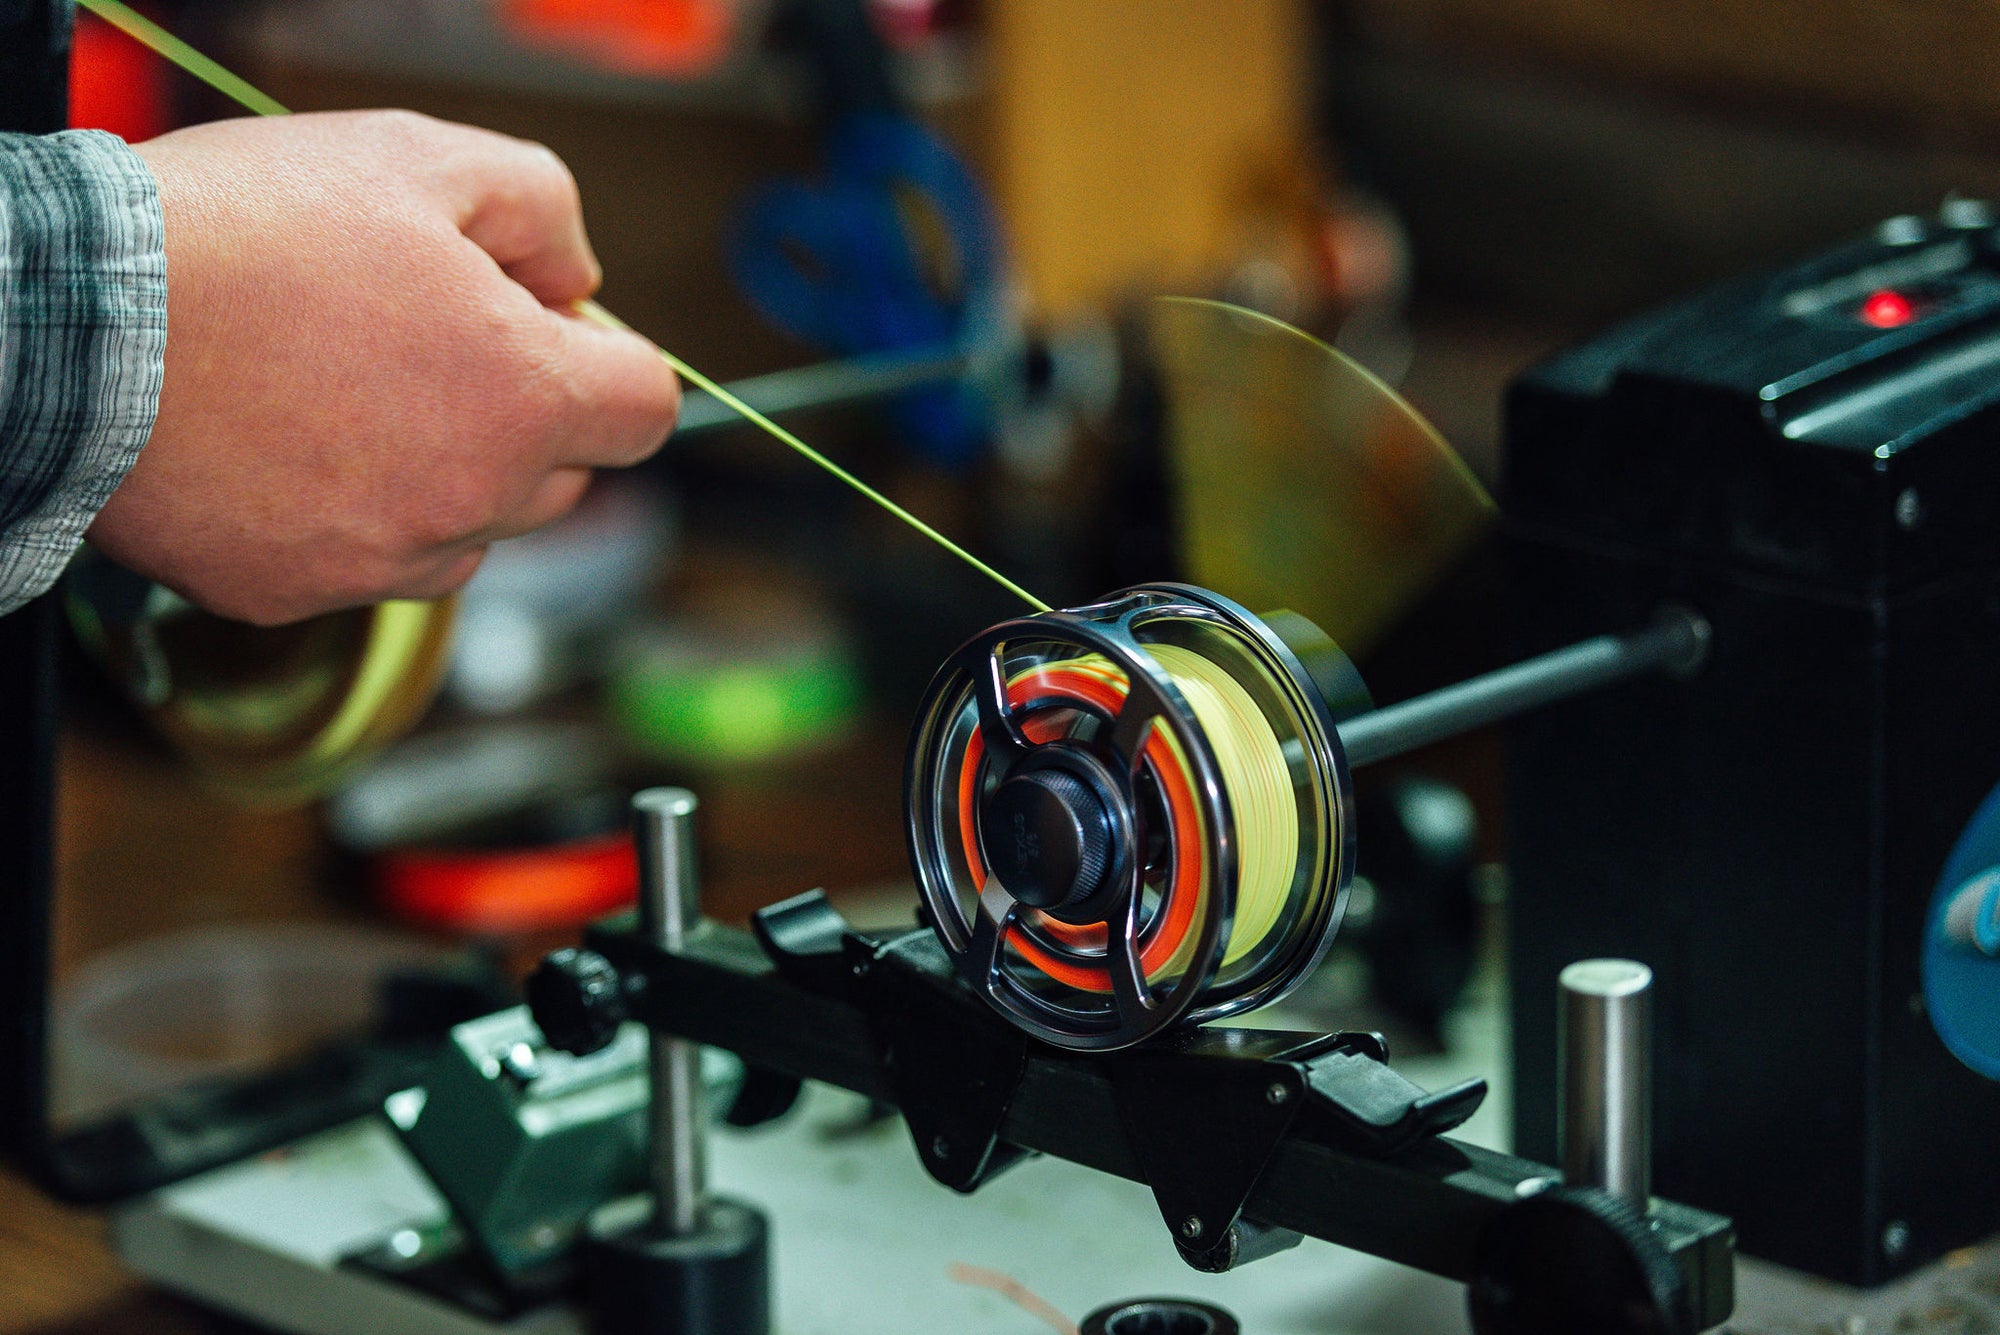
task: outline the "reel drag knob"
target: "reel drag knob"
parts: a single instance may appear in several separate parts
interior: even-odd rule
[[[1010,774],[985,800],[979,817],[980,845],[988,869],[1019,902],[1035,909],[1056,910],[1086,902],[1102,891],[1117,859],[1116,829],[1107,800],[1093,784],[1067,770],[1051,767]]]

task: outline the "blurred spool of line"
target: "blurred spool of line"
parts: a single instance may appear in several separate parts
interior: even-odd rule
[[[707,767],[781,759],[836,743],[849,732],[861,706],[862,686],[856,661],[833,624],[816,614],[802,609],[720,624],[698,619],[654,623],[635,632],[620,649],[606,685],[606,714],[622,741],[647,757]]]

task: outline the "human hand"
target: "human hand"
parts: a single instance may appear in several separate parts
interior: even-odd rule
[[[601,273],[585,236],[575,184],[557,157],[540,146],[403,112],[361,112],[213,122],[134,146],[158,179],[166,227],[169,322],[159,419],[136,464],[89,530],[90,541],[112,558],[222,615],[268,625],[389,597],[439,597],[469,579],[489,542],[531,530],[565,513],[580,497],[594,468],[630,465],[654,452],[671,428],[679,405],[677,380],[644,339],[577,320],[563,310],[595,290]]]

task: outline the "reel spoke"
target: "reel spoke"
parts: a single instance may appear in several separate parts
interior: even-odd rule
[[[986,987],[1002,968],[1006,939],[1019,911],[1019,903],[994,879],[990,878],[980,896],[974,918],[971,942],[966,958],[966,965],[975,971],[981,987]]]
[[[982,738],[989,754],[997,762],[1010,766],[1030,749],[1031,745],[1021,732],[1007,697],[1008,686],[1003,658],[1004,645],[997,645],[983,656],[982,670],[976,674],[974,693]]]
[[[1154,722],[1163,711],[1163,702],[1159,701],[1148,686],[1142,687],[1136,680],[1131,686],[1113,721],[1108,738],[1108,744],[1119,766],[1127,776],[1137,776],[1143,763],[1144,749]]]
[[[1114,1003],[1122,1024],[1131,1027],[1150,1027],[1157,1007],[1144,973],[1139,944],[1139,897],[1136,892],[1127,895],[1122,914],[1123,922],[1107,924],[1107,964],[1111,979]]]

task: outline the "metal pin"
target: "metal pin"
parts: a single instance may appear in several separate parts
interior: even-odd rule
[[[655,1196],[656,1227],[672,1236],[688,1236],[700,1228],[706,1208],[705,1103],[698,1044],[654,1032],[651,1038],[651,1079],[649,1173]],[[646,789],[633,797],[632,810],[641,874],[639,909],[641,936],[664,951],[678,951],[701,918],[693,832],[697,798],[685,788]]]
[[[1559,1138],[1564,1179],[1568,1185],[1601,1187],[1645,1213],[1650,1196],[1651,1109],[1650,1022],[1652,971],[1644,964],[1622,959],[1591,959],[1570,964],[1560,975],[1559,1031],[1561,1080]]]

